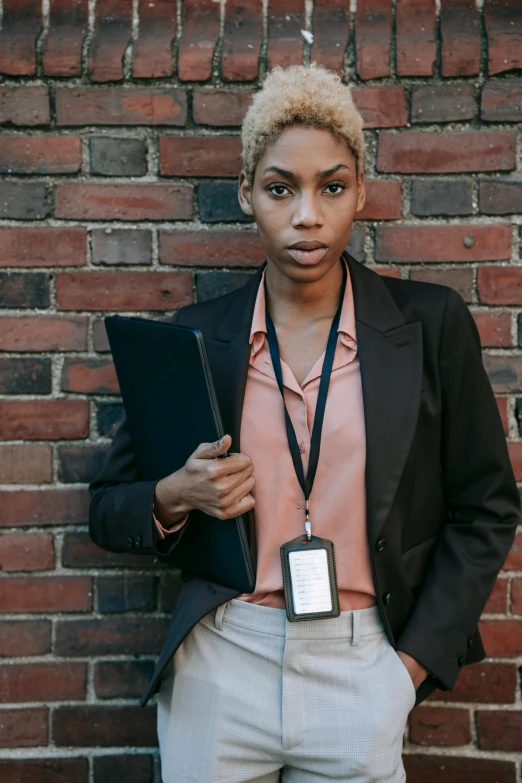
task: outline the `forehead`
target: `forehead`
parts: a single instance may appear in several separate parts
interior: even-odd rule
[[[304,125],[293,125],[285,128],[274,142],[267,147],[259,162],[259,166],[262,170],[267,166],[278,165],[295,171],[297,167],[308,170],[315,169],[325,169],[338,163],[343,163],[352,169],[355,164],[355,160],[345,140],[338,137],[328,130]]]

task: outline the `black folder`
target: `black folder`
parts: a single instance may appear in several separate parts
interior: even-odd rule
[[[202,332],[198,329],[141,317],[113,315],[104,319],[136,460],[143,480],[158,480],[181,468],[200,443],[218,440],[224,432]],[[158,554],[159,558],[170,565],[242,592],[253,592],[255,585],[255,537],[252,512],[227,520],[220,520],[194,508],[190,513],[178,543],[169,554]]]

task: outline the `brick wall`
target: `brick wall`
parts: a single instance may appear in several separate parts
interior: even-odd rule
[[[351,253],[383,274],[445,283],[462,292],[480,328],[486,365],[498,398],[517,478],[522,481],[522,178],[520,127],[522,116],[522,0],[326,0],[244,1],[176,0],[4,0],[0,42],[0,380],[0,780],[4,783],[104,783],[118,778],[130,783],[160,783],[153,703],[143,711],[137,704],[161,645],[178,587],[176,578],[154,560],[106,553],[91,544],[87,530],[88,482],[99,467],[121,416],[118,387],[103,326],[104,315],[117,312],[167,319],[177,307],[241,286],[264,257],[250,220],[241,213],[236,199],[240,122],[252,94],[270,65],[315,60],[342,72],[366,121],[368,202],[353,231]],[[489,659],[464,669],[452,694],[437,692],[412,712],[404,746],[410,783],[513,783],[521,781],[522,711],[519,668],[522,661],[522,536],[520,532],[487,606],[481,626]],[[314,31],[312,46],[299,32]]]

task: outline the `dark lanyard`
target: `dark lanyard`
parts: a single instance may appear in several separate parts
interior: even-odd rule
[[[343,261],[343,280],[339,305],[331,325],[326,348],[318,393],[310,444],[310,452],[307,475],[305,480],[302,460],[296,434],[285,403],[280,355],[275,328],[267,307],[266,317],[267,338],[276,378],[283,400],[286,428],[288,443],[297,477],[305,497],[305,528],[308,539],[312,538],[309,516],[309,498],[315,478],[319,457],[321,436],[327,397],[337,340],[337,331],[340,319],[346,284],[347,272]]]

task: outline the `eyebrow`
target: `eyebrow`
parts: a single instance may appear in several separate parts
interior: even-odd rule
[[[265,169],[263,173],[264,174],[271,172],[279,173],[280,175],[292,180],[297,180],[297,176],[293,172],[284,169],[277,166],[270,166]],[[340,169],[345,168],[343,169],[351,170],[344,164],[340,163],[330,169],[321,172],[317,172],[315,176],[319,179],[322,179],[331,175]]]

